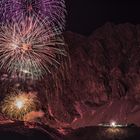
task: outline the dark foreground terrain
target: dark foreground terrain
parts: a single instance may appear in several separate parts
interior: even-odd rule
[[[67,135],[67,140],[140,140],[140,128],[136,127],[130,128],[118,128],[104,127],[100,127],[92,126],[94,127],[90,127],[80,128]]]
[[[25,126],[24,122],[13,122],[15,123],[1,124],[0,127],[0,139],[7,140],[36,140],[34,139],[43,140],[61,140],[62,138],[62,136],[54,129],[49,127],[49,126],[38,124],[29,124]]]
[[[34,125],[34,128],[31,128],[31,124],[30,127],[26,126],[25,126],[23,122],[14,122],[16,123],[2,124],[0,126],[0,139],[7,140],[7,139],[10,140],[30,140],[34,139],[43,140],[140,140],[140,128],[138,127],[127,127],[121,128],[101,127],[95,126],[80,128],[75,130],[71,130],[71,132],[67,133],[65,136],[60,134],[58,131],[45,125],[38,124]]]

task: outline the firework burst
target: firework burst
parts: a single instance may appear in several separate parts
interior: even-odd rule
[[[0,3],[0,10],[1,12],[0,17],[2,18],[1,21],[8,21],[19,20],[22,16],[22,18],[29,17],[37,17],[39,23],[44,25],[48,27],[52,30],[54,34],[61,34],[64,28],[65,24],[65,15],[66,11],[65,4],[64,0],[5,0],[1,0]]]
[[[28,93],[17,90],[15,90],[7,96],[5,98],[3,102],[2,103],[1,107],[2,113],[3,113],[9,117],[13,119],[15,119],[22,120],[25,115],[32,111],[36,111],[39,105],[39,100],[38,102],[37,98],[36,94],[35,94],[31,92]]]
[[[52,37],[47,30],[42,27],[44,26],[38,26],[38,22],[35,20],[30,18],[26,20],[20,20],[18,23],[6,24],[0,28],[0,69],[5,71],[12,75],[16,75],[17,77],[25,79],[26,78],[39,79],[43,77],[45,76],[43,75],[51,74],[54,69],[58,67],[61,62],[61,58],[65,56],[66,56],[66,52],[64,48],[65,46],[63,39],[59,36],[60,37]]]

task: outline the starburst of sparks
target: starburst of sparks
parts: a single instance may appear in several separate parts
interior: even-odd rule
[[[9,118],[14,119],[23,120],[23,117],[28,113],[32,111],[34,111],[38,109],[37,105],[39,105],[39,100],[38,102],[36,94],[29,92],[31,93],[28,93],[20,91],[15,91],[17,92],[12,92],[12,93],[5,97],[4,101],[2,103],[2,107],[1,105],[2,110],[2,114],[3,113],[9,117]]]
[[[46,75],[50,73],[61,64],[61,58],[65,56],[66,56],[65,45],[63,38],[59,36],[51,36],[48,32],[43,26],[39,26],[37,21],[33,18],[28,18],[23,20],[19,20],[19,22],[14,22],[9,25],[10,24],[5,24],[1,27],[0,28],[0,69],[2,69],[10,74],[15,75],[21,78],[26,78],[39,79]]]
[[[22,18],[29,17],[37,17],[39,21],[39,23],[46,25],[52,30],[54,34],[61,34],[64,29],[65,25],[65,16],[66,12],[65,1],[63,0],[5,0],[1,0],[0,3],[0,15],[1,21],[8,21],[19,20],[22,16]]]
[[[67,46],[64,41],[62,34],[64,30],[65,26],[65,17],[66,13],[65,0],[4,0],[0,0],[0,21],[3,23],[0,23],[0,75],[2,75],[1,80],[9,81],[12,86],[16,81],[21,82],[31,81],[35,84],[34,80],[44,80],[44,82],[40,82],[41,85],[46,88],[47,94],[47,100],[48,98],[52,99],[52,93],[61,93],[64,86],[64,81],[69,75],[69,66],[70,60]],[[2,113],[12,118],[20,120],[24,120],[25,115],[33,111],[36,111],[39,103],[36,96],[32,93],[28,93],[20,91],[14,91],[7,95],[2,103],[1,107]],[[5,89],[3,93],[7,93]],[[47,85],[47,89],[46,87],[45,84]]]

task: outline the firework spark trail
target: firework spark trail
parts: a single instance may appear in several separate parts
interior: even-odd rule
[[[29,17],[37,17],[40,24],[47,25],[47,29],[49,27],[53,31],[54,35],[57,34],[61,34],[64,29],[65,25],[65,19],[66,9],[64,0],[5,0],[1,0],[0,3],[0,7],[1,15],[0,13],[1,21],[5,21],[18,20],[22,17],[22,18]]]
[[[4,114],[13,119],[15,119],[22,120],[24,116],[28,113],[32,111],[36,111],[39,107],[40,105],[38,104],[40,104],[35,93],[32,92],[28,93],[18,90],[15,90],[11,91],[9,95],[6,96],[1,104],[1,110]]]
[[[47,74],[52,72],[53,69],[58,67],[60,65],[62,57],[66,56],[65,45],[62,38],[54,37],[52,38],[48,33],[42,26],[38,26],[38,22],[31,18],[23,21],[21,20],[17,23],[11,23],[11,25],[7,24],[5,25],[0,28],[0,69],[4,69],[6,71],[11,74],[16,74],[20,77],[26,78],[28,77],[33,79],[37,79],[42,77]]]

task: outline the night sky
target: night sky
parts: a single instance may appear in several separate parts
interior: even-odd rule
[[[97,28],[101,26],[107,22],[112,22],[116,24],[129,22],[135,24],[139,24],[140,22],[140,1],[138,0],[132,0],[130,1],[122,0],[121,1],[115,0],[73,0],[66,0],[67,12],[68,10],[67,21],[66,30],[70,30],[74,32],[80,33],[86,35],[88,35]]]

